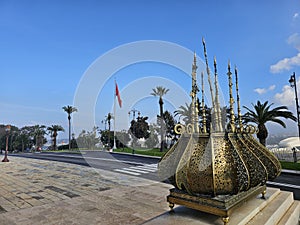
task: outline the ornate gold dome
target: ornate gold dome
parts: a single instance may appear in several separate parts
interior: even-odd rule
[[[280,173],[280,164],[276,157],[265,147],[256,141],[251,134],[244,132],[226,133],[212,133],[208,135],[202,134],[188,134],[185,130],[178,141],[162,158],[159,164],[159,175],[164,178],[169,178],[170,182],[177,188],[181,190],[186,190],[189,194],[194,195],[205,194],[214,196],[219,195],[236,194],[240,192],[249,190],[250,188],[265,184],[267,180],[276,178]]]
[[[234,100],[232,96],[232,81],[230,69],[230,64],[228,64],[228,69],[230,108],[230,120],[225,129],[222,125],[222,119],[218,93],[218,86],[216,64],[216,60],[214,60],[215,75],[214,90],[210,80],[210,72],[208,66],[205,44],[203,40],[205,58],[207,67],[208,82],[210,86],[213,108],[211,116],[212,118],[212,124],[208,132],[206,126],[206,118],[204,106],[203,72],[202,75],[202,128],[200,125],[198,116],[197,95],[198,90],[196,82],[196,55],[194,55],[194,61],[192,69],[192,84],[191,99],[192,97],[191,123],[185,126],[181,124],[176,125],[175,130],[181,136],[177,142],[161,159],[158,166],[159,174],[162,179],[168,179],[177,189],[185,191],[194,196],[205,195],[217,196],[218,195],[234,195],[258,186],[265,185],[267,180],[271,180],[275,178],[280,174],[281,166],[276,157],[264,146],[258,142],[252,136],[257,130],[254,126],[242,124],[238,91],[237,71],[235,68],[236,81],[237,103],[238,115],[237,121],[234,114],[233,106]]]

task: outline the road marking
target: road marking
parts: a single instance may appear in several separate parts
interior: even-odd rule
[[[283,183],[279,183],[275,182],[267,181],[267,184],[279,186],[292,188],[297,189],[299,189],[300,191],[300,186],[296,185]]]
[[[142,174],[128,171],[121,169],[114,169],[114,171],[121,172],[121,173],[125,173],[138,176]]]
[[[148,167],[157,169],[158,164],[146,164],[145,167]]]
[[[145,164],[142,166],[137,166],[127,167],[120,169],[114,169],[114,171],[119,172],[127,173],[129,174],[138,176],[142,174],[147,174],[151,172],[156,172],[157,170],[157,164]]]
[[[122,168],[123,170],[127,170],[140,173],[144,173],[145,174],[149,172],[139,170],[134,168]]]
[[[142,166],[137,166],[134,168],[137,168],[141,170],[152,172],[156,172],[157,170],[158,169],[153,169]]]

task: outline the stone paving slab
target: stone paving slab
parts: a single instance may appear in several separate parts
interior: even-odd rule
[[[1,179],[0,180],[0,225],[29,225],[33,224],[37,225],[41,224],[50,225],[66,225],[70,224],[75,225],[98,224],[102,225],[119,224],[141,224],[150,219],[164,212],[169,210],[166,198],[169,192],[170,185],[145,179],[93,168],[64,163],[17,157],[10,157],[10,162],[6,163],[0,162]]]

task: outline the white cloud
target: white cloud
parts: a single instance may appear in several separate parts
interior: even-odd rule
[[[267,89],[270,91],[274,90],[276,86],[277,85],[272,85]]]
[[[296,66],[300,66],[300,54],[299,52],[296,56],[289,58],[285,58],[277,62],[276,64],[272,65],[271,64],[270,71],[272,73],[279,73],[285,71],[289,71],[292,67]]]
[[[274,90],[276,86],[274,85],[269,86],[271,87],[265,88],[258,88],[254,89],[254,92],[258,93],[260,95],[267,93],[269,91],[270,91]]]
[[[293,16],[293,19],[297,19],[299,17],[299,13],[295,13]]]
[[[293,33],[295,34],[290,35],[287,40],[287,43],[291,45],[297,49],[299,52],[300,50],[300,35],[297,33]]]
[[[281,60],[280,60],[275,64],[270,66],[270,72],[273,73],[279,73],[284,71],[288,71],[292,69],[292,68],[296,66],[300,66],[300,36],[298,33],[294,33],[288,37],[287,42],[290,46],[291,45],[299,51],[299,53],[295,56],[289,58],[285,58]]]
[[[289,106],[294,106],[295,104],[295,97],[294,88],[293,88],[288,85],[284,85],[282,89],[282,92],[275,94],[274,98],[276,102],[282,105]],[[300,82],[298,81],[297,80],[297,85],[300,85]]]
[[[265,93],[268,91],[264,88],[257,88],[253,90],[258,93],[260,95]]]

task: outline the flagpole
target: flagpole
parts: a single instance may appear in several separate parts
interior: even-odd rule
[[[114,141],[113,139],[114,144],[113,145],[113,149],[116,149],[116,138],[115,140],[116,132],[116,99],[117,95],[116,90],[116,79],[115,81],[115,86],[114,91],[115,89],[114,94],[114,133],[113,137]]]

